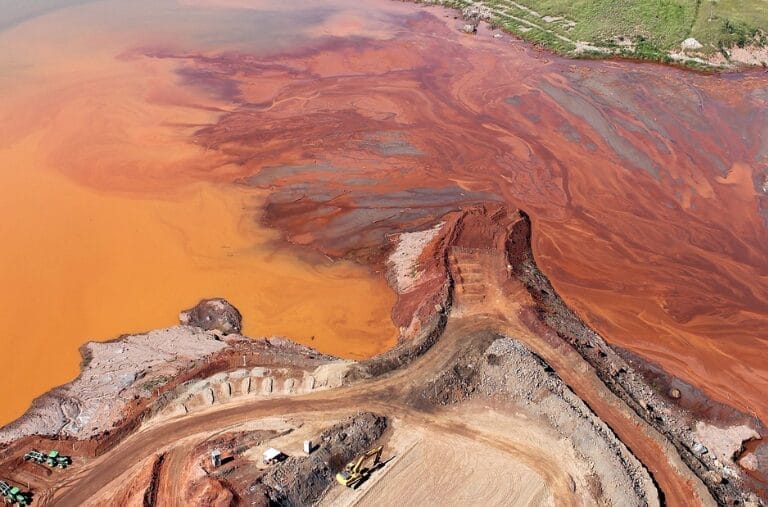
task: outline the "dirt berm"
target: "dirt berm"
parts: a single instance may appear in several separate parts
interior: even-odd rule
[[[395,349],[364,362],[339,361],[280,339],[251,340],[238,335],[219,336],[185,326],[88,346],[90,360],[78,380],[41,398],[29,414],[0,433],[0,442],[6,441],[0,474],[20,484],[30,480],[40,505],[83,505],[95,498],[109,498],[120,485],[132,482],[132,491],[147,491],[173,506],[184,498],[215,498],[221,502],[260,501],[282,505],[306,505],[318,502],[335,486],[334,474],[379,439],[389,426],[386,447],[397,456],[364,484],[360,497],[340,486],[333,491],[349,500],[388,504],[382,490],[405,495],[414,485],[409,478],[423,476],[425,499],[434,502],[476,497],[485,488],[494,489],[503,504],[534,497],[558,505],[761,505],[766,486],[741,463],[759,470],[764,427],[755,418],[710,400],[644,363],[641,357],[623,357],[567,307],[535,263],[531,249],[531,223],[526,214],[494,203],[449,213],[428,229],[400,234],[388,261],[388,279],[399,296],[392,316],[402,331]],[[482,472],[470,480],[451,484],[455,498],[445,499],[440,478],[469,473],[463,459],[430,459],[438,449],[460,456],[493,456],[496,463],[537,484],[528,492],[503,488],[504,478]],[[19,466],[26,447],[61,448],[64,443],[76,453],[76,471],[42,477]],[[262,449],[239,435],[285,430],[285,423],[303,434],[260,443],[292,451],[285,462],[265,468],[260,462]],[[234,440],[223,449],[248,448],[233,455],[233,461],[209,474],[199,466],[225,432]],[[166,453],[154,487],[132,467],[157,453]],[[320,447],[307,457],[298,452],[302,438],[312,438]],[[315,420],[303,431],[288,419]],[[331,428],[325,425],[357,413]]]
[[[380,375],[388,370],[406,365],[432,347],[441,337],[448,317],[472,318],[488,329],[520,331],[528,344],[536,344],[559,355],[570,349],[576,351],[583,362],[574,366],[589,368],[618,399],[613,405],[625,404],[635,414],[648,426],[647,434],[661,434],[674,446],[679,457],[703,482],[717,501],[724,504],[754,502],[765,493],[765,485],[743,469],[736,461],[743,452],[746,440],[761,440],[766,431],[759,419],[706,398],[702,393],[696,394],[696,410],[692,410],[690,399],[685,395],[674,398],[643,377],[643,371],[651,367],[638,357],[630,364],[599,335],[585,324],[562,300],[546,276],[537,266],[531,247],[531,219],[522,211],[512,212],[499,204],[487,204],[446,215],[437,232],[429,236],[417,258],[390,268],[394,272],[422,272],[418,280],[408,283],[408,291],[397,301],[419,300],[428,304],[415,305],[414,320],[422,332],[388,353],[353,367],[347,375],[357,378]],[[433,304],[431,319],[423,318],[420,311]],[[425,296],[422,285],[430,289]],[[726,449],[719,454],[712,449]]]
[[[261,488],[272,505],[299,506],[315,504],[335,481],[335,475],[349,462],[369,449],[375,441],[381,437],[387,427],[387,419],[383,416],[363,411],[323,431],[319,437],[318,448],[309,456],[299,457],[293,456],[271,469],[249,488],[254,492]]]
[[[659,505],[659,500],[656,488],[644,467],[616,437],[609,427],[594,414],[562,381],[549,365],[518,341],[507,337],[487,335],[483,342],[492,341],[485,349],[478,347],[465,353],[453,367],[443,372],[434,380],[414,392],[415,401],[423,400],[439,405],[457,404],[466,400],[491,398],[511,405],[515,411],[524,413],[533,421],[542,421],[553,429],[563,442],[567,441],[586,472],[585,489],[589,490],[595,501],[612,505]]]

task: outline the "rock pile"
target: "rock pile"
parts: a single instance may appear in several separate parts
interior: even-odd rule
[[[179,320],[182,325],[187,325],[201,328],[207,331],[219,331],[225,335],[230,334],[239,333],[242,328],[242,317],[239,311],[231,304],[226,300],[222,298],[214,298],[212,299],[203,299],[195,306],[180,313]]]

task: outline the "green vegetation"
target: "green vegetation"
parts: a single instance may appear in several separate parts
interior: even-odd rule
[[[668,59],[667,53],[660,49],[652,42],[647,40],[643,37],[638,37],[635,41],[635,45],[634,50],[631,54],[641,59],[661,61],[664,61]]]
[[[695,38],[702,47],[688,49],[689,56],[703,58],[721,53],[728,56],[728,50],[735,47],[758,46],[768,45],[768,0],[476,0],[423,0],[429,2],[459,8],[475,5],[489,9],[491,21],[526,40],[544,45],[560,53],[590,57],[612,54],[661,61],[671,61],[670,52],[680,51],[683,40]],[[694,58],[685,63],[700,65],[706,62]]]
[[[613,42],[618,36],[633,40],[642,36],[647,43],[659,48],[666,48],[685,39],[695,18],[697,4],[695,0],[527,0],[524,3],[543,17],[538,20],[541,25],[544,16],[562,17],[575,23],[572,27],[558,22],[542,23],[548,28],[555,28],[564,35],[574,40],[591,42],[597,45]],[[503,0],[488,3],[512,4]]]
[[[764,0],[701,0],[697,16],[692,27],[690,36],[695,38],[709,48],[726,49],[736,46],[742,47],[751,43],[758,45],[768,45],[768,3]]]

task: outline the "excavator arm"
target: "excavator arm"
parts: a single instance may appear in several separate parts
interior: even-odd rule
[[[383,445],[378,447],[370,450],[360,457],[356,463],[353,469],[352,468],[353,473],[358,473],[362,470],[363,466],[370,458],[375,456],[373,466],[379,463],[383,449]]]
[[[338,473],[336,477],[338,482],[346,486],[351,486],[361,480],[365,472],[368,472],[380,462],[381,455],[383,450],[383,446],[379,446],[368,451],[356,460],[348,464],[342,472]],[[371,468],[366,468],[364,466],[367,461],[372,458],[374,458]]]

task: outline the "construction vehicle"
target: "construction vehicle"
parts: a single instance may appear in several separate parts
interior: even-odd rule
[[[4,481],[0,481],[0,494],[3,498],[6,504],[15,504],[21,506],[29,505],[31,498],[31,494],[28,492],[23,492],[17,487],[11,485]]]
[[[33,449],[24,455],[24,461],[32,461],[39,464],[47,465],[52,468],[59,468],[63,469],[72,464],[72,459],[68,456],[63,456],[56,450],[51,451],[46,455],[35,449]]]
[[[45,464],[47,460],[45,455],[41,452],[37,450],[33,449],[24,455],[24,461],[31,461],[40,464]]]
[[[368,451],[356,460],[347,464],[345,468],[336,475],[337,482],[345,486],[355,488],[361,484],[381,463],[380,459],[383,450],[383,446],[379,446]],[[364,467],[364,465],[371,457],[374,461],[370,467]]]
[[[47,462],[48,466],[53,467],[57,467],[63,469],[72,464],[72,459],[68,456],[63,456],[56,450],[51,450],[47,456]]]

